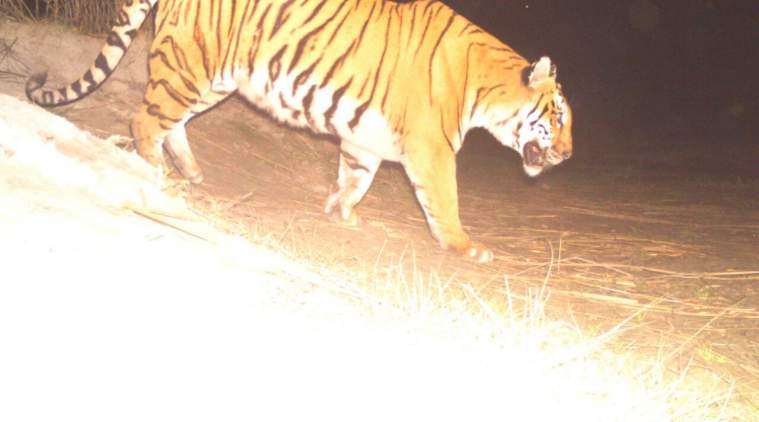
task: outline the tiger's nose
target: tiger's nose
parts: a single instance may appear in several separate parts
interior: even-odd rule
[[[567,150],[562,153],[562,156],[564,160],[568,159],[572,156],[572,152],[571,150]]]

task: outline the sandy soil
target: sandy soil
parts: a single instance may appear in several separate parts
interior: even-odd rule
[[[552,296],[553,312],[604,328],[647,305],[638,322],[648,325],[652,348],[662,337],[674,340],[684,355],[694,351],[711,365],[724,366],[738,377],[759,381],[759,179],[755,172],[736,173],[727,167],[706,177],[688,165],[670,165],[678,160],[647,160],[646,150],[634,156],[583,150],[583,139],[576,139],[576,156],[566,165],[535,181],[523,177],[518,157],[481,133],[471,133],[458,160],[462,219],[470,235],[494,248],[496,259],[491,265],[477,265],[440,250],[431,236],[401,167],[384,163],[359,209],[364,225],[357,230],[336,225],[320,212],[337,169],[337,145],[331,140],[281,126],[235,97],[193,121],[188,130],[192,147],[207,177],[201,186],[185,186],[188,197],[196,207],[225,217],[229,229],[244,235],[273,237],[303,257],[378,274],[401,267],[434,274],[451,283],[468,283],[486,295],[503,295],[507,284],[514,291],[540,287],[547,280]],[[55,27],[24,27],[2,22],[0,41],[14,44],[11,54],[1,55],[0,70],[23,75],[31,69],[50,67],[52,84],[75,79],[94,57],[103,40],[72,34]],[[74,105],[55,110],[79,126],[103,137],[115,134],[128,135],[129,118],[139,103],[144,82],[145,33],[122,67],[102,89]],[[0,92],[23,99],[23,78],[7,73],[0,79]]]

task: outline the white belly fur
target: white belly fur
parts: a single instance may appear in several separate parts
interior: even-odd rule
[[[307,81],[293,94],[292,89],[293,79],[284,74],[273,82],[267,94],[268,72],[258,71],[251,76],[237,79],[238,91],[252,103],[270,114],[278,120],[294,127],[308,128],[317,133],[325,134],[329,133],[325,119],[325,113],[331,108],[334,89],[329,86],[316,90],[307,113],[303,108],[303,99],[311,87],[319,83],[315,81]],[[356,126],[351,130],[349,123],[354,117],[355,111],[359,104],[355,99],[343,96],[340,100],[331,121],[342,142],[371,153],[385,160],[399,162],[401,152],[397,142],[399,137],[390,127],[382,114],[374,109],[367,109]],[[280,105],[283,99],[287,107]],[[294,114],[293,110],[300,112]],[[307,114],[311,119],[307,119]]]

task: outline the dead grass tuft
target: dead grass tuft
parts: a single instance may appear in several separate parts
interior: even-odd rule
[[[106,32],[112,25],[113,20],[116,16],[117,11],[122,2],[121,0],[0,0],[0,12],[14,19],[22,21],[35,21],[44,19],[76,27],[84,32],[97,33]]]

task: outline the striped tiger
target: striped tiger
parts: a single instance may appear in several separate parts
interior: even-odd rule
[[[432,232],[442,246],[482,263],[493,259],[492,250],[470,239],[463,229],[459,217],[455,158],[469,129],[480,126],[521,155],[525,172],[532,177],[570,157],[572,149],[572,112],[556,79],[556,68],[547,56],[531,64],[514,50],[438,1],[424,0],[405,3],[384,0],[127,0],[95,61],[79,80],[57,90],[43,90],[47,74],[31,76],[26,85],[27,96],[37,104],[48,107],[71,103],[91,93],[113,72],[151,10],[155,9],[155,35],[149,54],[149,77],[144,98],[130,126],[138,153],[151,165],[162,167],[164,147],[182,176],[197,184],[204,178],[188,144],[185,127],[188,120],[237,92],[281,122],[339,138],[340,150],[337,183],[326,200],[325,212],[347,223],[358,223],[354,208],[364,196],[383,159],[402,163]]]

